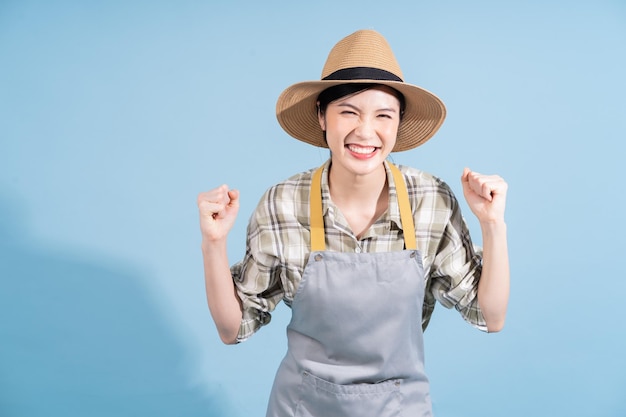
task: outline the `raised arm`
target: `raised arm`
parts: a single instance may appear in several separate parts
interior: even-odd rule
[[[221,339],[226,344],[235,344],[242,318],[242,308],[241,301],[237,294],[231,273],[227,253],[227,236],[233,225],[239,209],[239,192],[235,190],[229,190],[228,186],[223,185],[215,189],[198,194],[198,205],[202,238],[202,250],[204,266],[206,293],[209,308]]]
[[[501,330],[504,325],[509,296],[510,278],[506,228],[504,217],[508,184],[502,178],[496,175],[485,175],[477,173],[465,168],[461,179],[465,198],[471,210],[478,219],[482,230],[483,246],[483,263],[482,272],[478,289],[478,302],[486,322],[489,332],[496,332]]]

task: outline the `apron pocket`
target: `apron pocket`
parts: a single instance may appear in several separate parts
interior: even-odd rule
[[[401,383],[399,379],[370,384],[360,384],[342,385],[331,383],[304,371],[301,387],[300,398],[295,413],[295,417],[307,417],[328,416],[339,417],[362,416],[395,417],[400,415],[401,394],[400,389]]]

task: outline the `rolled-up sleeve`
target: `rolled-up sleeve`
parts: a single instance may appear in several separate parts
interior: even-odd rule
[[[478,286],[482,270],[482,249],[473,245],[465,222],[462,216],[456,199],[452,197],[451,215],[449,221],[444,230],[437,253],[433,262],[430,289],[432,296],[446,308],[455,308],[469,324],[483,331],[487,331],[486,324],[478,303]]]
[[[247,231],[246,253],[243,260],[230,268],[238,294],[242,302],[243,315],[237,340],[241,342],[247,339],[263,326],[269,323],[271,319],[271,313],[284,296],[280,277],[281,271],[280,262],[276,254],[272,254],[272,248],[276,248],[274,232],[270,226],[268,216],[262,200],[250,220]]]

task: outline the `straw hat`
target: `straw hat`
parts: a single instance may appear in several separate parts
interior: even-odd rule
[[[323,69],[320,81],[308,81],[294,84],[282,92],[277,101],[276,110],[278,120],[282,128],[290,135],[297,139],[319,147],[327,147],[324,136],[318,121],[316,105],[318,96],[325,89],[336,85],[348,83],[374,83],[390,86],[403,94],[406,102],[405,112],[399,128],[397,141],[393,151],[397,152],[414,148],[424,143],[434,135],[444,121],[446,110],[442,101],[427,90],[404,82],[402,72],[388,43],[382,35],[372,30],[360,30],[339,41],[330,52]]]

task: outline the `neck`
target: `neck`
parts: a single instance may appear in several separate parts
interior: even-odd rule
[[[387,208],[388,204],[388,187],[385,168],[382,163],[379,168],[365,175],[356,175],[352,173],[345,172],[339,164],[331,166],[329,177],[329,183],[331,198],[344,215],[356,236],[360,237]]]
[[[387,184],[386,171],[383,163],[375,170],[369,173],[361,175],[349,172],[339,165],[331,165],[329,175],[329,186],[332,197],[334,201],[341,200],[371,200],[372,198],[376,201]]]

